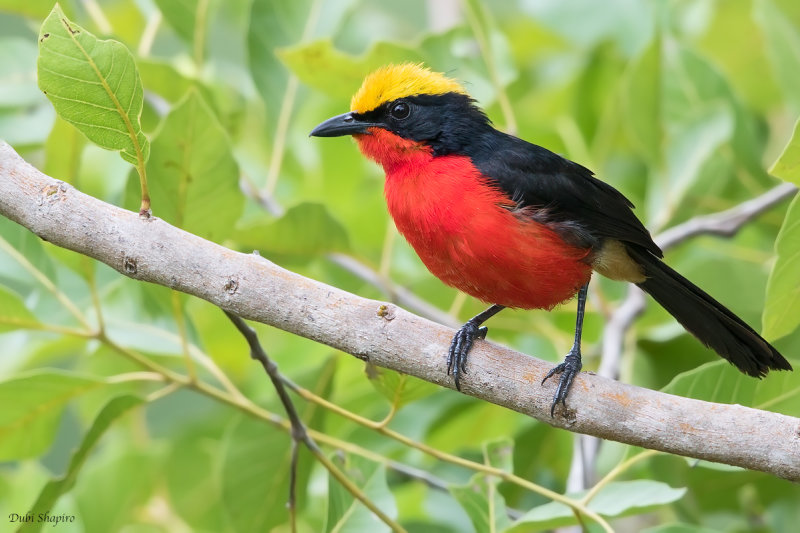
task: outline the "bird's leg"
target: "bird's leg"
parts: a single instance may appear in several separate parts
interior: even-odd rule
[[[447,375],[453,375],[456,388],[460,391],[460,384],[459,379],[461,374],[466,372],[466,366],[467,356],[476,338],[485,338],[489,328],[481,327],[484,322],[505,308],[501,305],[493,305],[467,321],[458,331],[452,339],[449,349],[447,363]]]
[[[582,367],[580,350],[582,331],[588,287],[588,283],[582,287],[578,293],[578,300],[576,324],[574,342],[572,347],[566,356],[564,361],[552,369],[549,372],[542,381],[542,384],[553,375],[557,374],[561,374],[558,386],[554,395],[553,402],[551,406],[551,417],[554,416],[554,409],[559,402],[566,407],[565,401],[574,378],[580,371]]]

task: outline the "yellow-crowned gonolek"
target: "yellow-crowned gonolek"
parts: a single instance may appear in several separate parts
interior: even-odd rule
[[[564,403],[573,379],[581,368],[580,340],[588,282],[593,270],[611,279],[634,283],[652,296],[692,334],[747,375],[761,377],[771,369],[792,370],[787,360],[739,317],[661,261],[662,252],[633,212],[631,202],[613,187],[597,179],[591,171],[544,148],[496,130],[481,109],[456,81],[415,64],[387,65],[369,75],[352,100],[350,112],[329,119],[315,128],[310,135],[321,137],[352,135],[365,155],[383,166],[385,173],[385,195],[389,211],[400,233],[407,239],[429,270],[443,282],[492,305],[465,323],[452,340],[447,363],[457,385],[466,368],[467,355],[475,339],[487,335],[483,322],[504,308],[549,309],[578,295],[578,309],[574,344],[564,360],[544,378],[560,374],[550,414],[559,402]]]

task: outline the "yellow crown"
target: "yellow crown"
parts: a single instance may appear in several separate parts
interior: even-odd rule
[[[363,113],[374,109],[383,103],[410,96],[424,94],[441,94],[452,92],[466,94],[466,92],[458,82],[445,76],[441,73],[431,71],[420,64],[405,63],[398,65],[392,64],[382,67],[368,75],[365,79],[361,87],[351,100],[351,112]]]

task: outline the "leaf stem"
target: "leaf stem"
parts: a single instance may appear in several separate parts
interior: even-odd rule
[[[66,19],[62,19],[61,23],[65,28],[68,35],[71,40],[85,58],[88,64],[92,69],[104,90],[114,105],[118,114],[123,121],[134,147],[136,158],[136,168],[140,178],[141,196],[140,216],[147,218],[151,215],[150,204],[150,197],[147,182],[144,152],[129,115],[123,107],[116,94],[111,88],[106,78],[92,57],[82,45],[76,36],[77,32],[72,28]],[[136,82],[140,83],[137,72]]]
[[[86,256],[81,256],[81,263],[85,271],[92,301],[95,311],[97,322],[97,329],[101,331],[105,330],[105,326],[100,298],[96,280],[95,270],[93,261]]]
[[[133,350],[118,344],[108,337],[105,331],[96,333],[95,338],[113,350],[129,359],[139,365],[162,375],[169,380],[184,385],[192,384],[190,378],[175,372],[155,362]]]
[[[96,24],[100,32],[107,35],[112,33],[113,29],[111,24],[103,12],[102,9],[96,0],[82,0],[82,3],[93,22]]]
[[[137,50],[138,55],[142,57],[146,57],[150,55],[151,50],[160,25],[163,18],[161,11],[156,9],[152,13],[148,18],[140,40]]]
[[[88,330],[94,329],[85,316],[72,302],[63,292],[59,290],[51,280],[46,276],[23,255],[12,246],[4,238],[0,236],[0,248],[7,253],[26,270],[49,292],[54,295],[65,308]]]
[[[610,525],[599,515],[578,501],[545,488],[506,471],[444,452],[409,438],[384,426],[382,422],[375,422],[347,410],[299,386],[283,376],[284,383],[292,390],[305,399],[315,403],[358,424],[369,428],[404,445],[418,450],[437,459],[464,467],[482,473],[499,477],[505,481],[516,485],[568,506],[597,522],[605,531],[612,532]]]
[[[251,357],[260,363],[273,384],[290,422],[292,445],[292,466],[290,480],[290,489],[289,502],[292,518],[292,526],[294,526],[294,514],[296,471],[296,442],[302,442],[317,459],[341,485],[382,521],[395,532],[405,532],[404,528],[387,515],[352,482],[322,451],[311,436],[299,415],[289,394],[285,383],[276,364],[267,355],[259,341],[256,332],[241,318],[234,314],[225,311],[226,314],[246,340],[250,348]]]
[[[12,326],[18,329],[22,329],[55,333],[70,336],[89,339],[95,338],[96,332],[90,331],[37,322],[33,322],[10,317],[0,317],[0,325],[7,325]]]
[[[603,488],[615,478],[638,462],[656,455],[662,452],[654,450],[647,450],[633,456],[617,465],[610,471],[588,491],[580,501],[582,504],[587,505],[599,492]]]
[[[516,134],[518,127],[507,93],[500,79],[496,63],[491,48],[490,38],[484,31],[480,21],[488,19],[489,15],[481,2],[473,2],[469,0],[464,0],[465,10],[471,28],[487,67],[490,78],[495,90],[497,99],[503,115],[507,133]]]
[[[274,142],[272,147],[270,164],[263,192],[264,197],[273,197],[282,165],[291,117],[294,107],[299,84],[299,80],[294,74],[290,74],[280,107]],[[311,36],[319,18],[321,5],[321,0],[314,0],[310,7],[301,38],[301,42],[307,41]]]
[[[171,295],[173,313],[177,326],[181,344],[181,349],[185,362],[190,381],[197,381],[197,375],[196,366],[191,356],[186,327],[184,312],[181,303],[181,295],[178,291],[172,290]]]
[[[195,15],[193,41],[193,57],[196,68],[200,71],[204,60],[207,27],[207,23],[209,0],[198,0]]]

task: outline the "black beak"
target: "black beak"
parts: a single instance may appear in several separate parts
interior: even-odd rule
[[[325,137],[332,137],[356,134],[362,134],[367,133],[367,129],[373,127],[382,127],[381,124],[362,121],[357,118],[348,112],[331,118],[323,122],[317,126],[311,131],[310,136]]]

